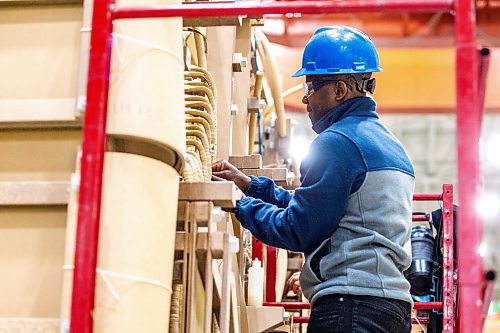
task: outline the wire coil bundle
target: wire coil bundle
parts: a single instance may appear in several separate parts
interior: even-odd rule
[[[215,160],[216,148],[216,100],[217,96],[215,84],[212,77],[209,72],[201,67],[190,65],[184,73],[184,82],[186,125],[186,143],[187,147],[186,168],[183,175],[185,181],[210,181],[211,177],[211,163]]]

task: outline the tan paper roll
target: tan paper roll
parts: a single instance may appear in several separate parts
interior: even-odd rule
[[[102,275],[98,273],[94,319],[94,331],[100,333],[131,332],[168,333],[171,292],[153,283],[171,286],[173,265],[179,177],[176,171],[169,166],[156,160],[141,156],[121,153],[107,153],[105,158],[104,177],[99,245],[98,267],[113,274],[123,274],[128,277],[119,277],[107,275],[110,285],[106,284]],[[133,279],[149,279],[149,282],[133,281]]]
[[[152,19],[130,20],[115,22],[110,82],[109,111],[107,132],[111,134],[119,134],[136,136],[155,140],[168,145],[177,152],[179,156],[184,156],[185,147],[183,81],[182,20],[177,17],[167,19]],[[181,3],[175,0],[162,1],[152,0],[123,0],[118,2],[119,6],[171,4]]]

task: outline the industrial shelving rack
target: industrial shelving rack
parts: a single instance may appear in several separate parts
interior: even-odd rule
[[[81,185],[80,190],[71,317],[71,331],[75,333],[91,333],[93,324],[92,313],[94,302],[98,237],[100,214],[103,164],[106,138],[106,123],[113,21],[125,19],[163,17],[211,17],[277,14],[310,14],[358,12],[452,12],[455,18],[457,139],[458,163],[458,193],[460,200],[459,214],[461,219],[458,235],[459,296],[460,332],[477,333],[482,330],[482,312],[484,305],[483,285],[484,275],[482,263],[478,250],[482,237],[482,227],[480,219],[475,213],[475,204],[480,186],[480,169],[478,149],[484,102],[485,81],[487,70],[487,57],[478,51],[476,40],[475,2],[471,0],[337,0],[238,2],[215,2],[185,3],[176,5],[123,8],[116,6],[114,0],[97,0],[94,2],[86,108],[83,133]]]

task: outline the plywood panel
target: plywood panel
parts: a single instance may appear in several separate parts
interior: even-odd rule
[[[3,207],[0,211],[0,313],[0,317],[49,317],[54,318],[59,316],[59,306],[60,302],[64,248],[66,211],[64,207],[11,208]]]
[[[236,27],[209,27],[207,30],[207,66],[216,83],[218,96],[217,103],[217,160],[223,159],[227,159],[231,153],[232,140],[231,137],[231,116],[230,111],[233,85],[232,76],[232,57],[234,50],[234,41],[236,34]]]
[[[62,98],[75,98],[76,92],[76,78],[78,66],[79,43],[82,13],[81,5],[69,5],[67,6],[18,7],[9,7],[0,9],[0,74],[0,99],[39,99]]]
[[[248,141],[248,119],[247,102],[250,95],[250,71],[251,29],[250,21],[246,18],[243,22],[242,26],[236,28],[236,37],[235,52],[243,54],[241,55],[247,58],[247,66],[240,71],[242,72],[234,72],[233,77],[234,87],[232,99],[233,103],[237,105],[238,109],[236,114],[231,117],[232,143],[232,147],[231,154],[236,155],[243,155],[247,153]]]
[[[52,131],[48,130],[42,131],[27,131],[17,130],[15,131],[0,131],[0,181],[18,181],[41,180],[69,180],[71,172],[75,169],[75,159],[81,139],[81,135],[79,130],[66,130]]]

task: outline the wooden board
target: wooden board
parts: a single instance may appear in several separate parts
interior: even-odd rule
[[[267,177],[277,182],[286,182],[287,180],[287,169],[285,168],[266,168],[262,169],[242,169],[241,171],[247,175],[251,175],[259,177],[264,176],[262,177]]]
[[[37,333],[41,332],[48,333],[60,333],[60,322],[59,318],[0,318],[0,332],[12,332],[33,333]]]
[[[242,66],[241,72],[233,72],[233,81],[234,87],[232,101],[237,106],[238,112],[232,116],[231,120],[232,138],[232,153],[236,155],[246,154],[248,147],[248,120],[247,105],[250,87],[250,66],[249,61],[251,58],[251,25],[249,20],[245,19],[240,27],[236,27],[236,36],[235,53],[239,53],[248,60],[246,67]]]
[[[8,99],[0,100],[0,122],[26,121],[68,121],[75,120],[75,108],[76,102],[74,98],[47,98],[45,99]]]
[[[236,206],[236,202],[242,198],[243,194],[236,186],[233,182],[195,182],[191,183],[186,182],[180,183],[179,192],[179,201],[213,201],[214,205],[224,208],[233,208]]]
[[[48,5],[59,5],[78,4],[82,4],[84,0],[0,0],[0,6],[25,6]]]
[[[68,203],[69,195],[69,189],[70,185],[69,181],[38,181],[26,182],[22,181],[10,182],[4,181],[6,182],[0,182],[0,205],[18,206],[21,205],[65,205]]]
[[[226,17],[205,17],[187,18],[183,18],[183,27],[209,27],[232,26],[241,26],[242,22],[242,16],[228,16]]]
[[[208,222],[210,218],[210,210],[208,210],[209,202],[198,202],[198,211],[196,217],[197,224],[201,227],[206,227]],[[186,212],[188,201],[178,201],[177,220],[179,222],[184,222],[187,216]],[[183,187],[182,182],[180,187]]]
[[[223,238],[224,232],[216,231],[211,233],[210,240],[208,237],[208,233],[204,232],[198,232],[196,242],[196,252],[200,255],[206,252],[207,249],[210,245],[212,257],[215,259],[221,259],[223,251]],[[180,231],[176,232],[175,245],[175,251],[184,251],[186,248],[186,243],[184,237],[186,232]]]
[[[237,168],[240,169],[261,169],[262,167],[262,159],[261,155],[257,154],[252,154],[254,155],[237,155],[229,156],[229,162]]]
[[[284,309],[281,307],[274,307],[252,306],[247,306],[247,311],[249,327],[249,332],[252,333],[262,332],[266,332],[276,327],[283,325],[283,319]]]
[[[232,55],[234,51],[236,30],[235,26],[220,26],[216,27],[207,27],[207,66],[217,86],[217,99],[216,103],[217,115],[217,146],[216,159],[227,159],[231,152],[232,139],[231,124],[231,114],[230,110],[232,102],[232,96],[233,92],[232,83]]]

